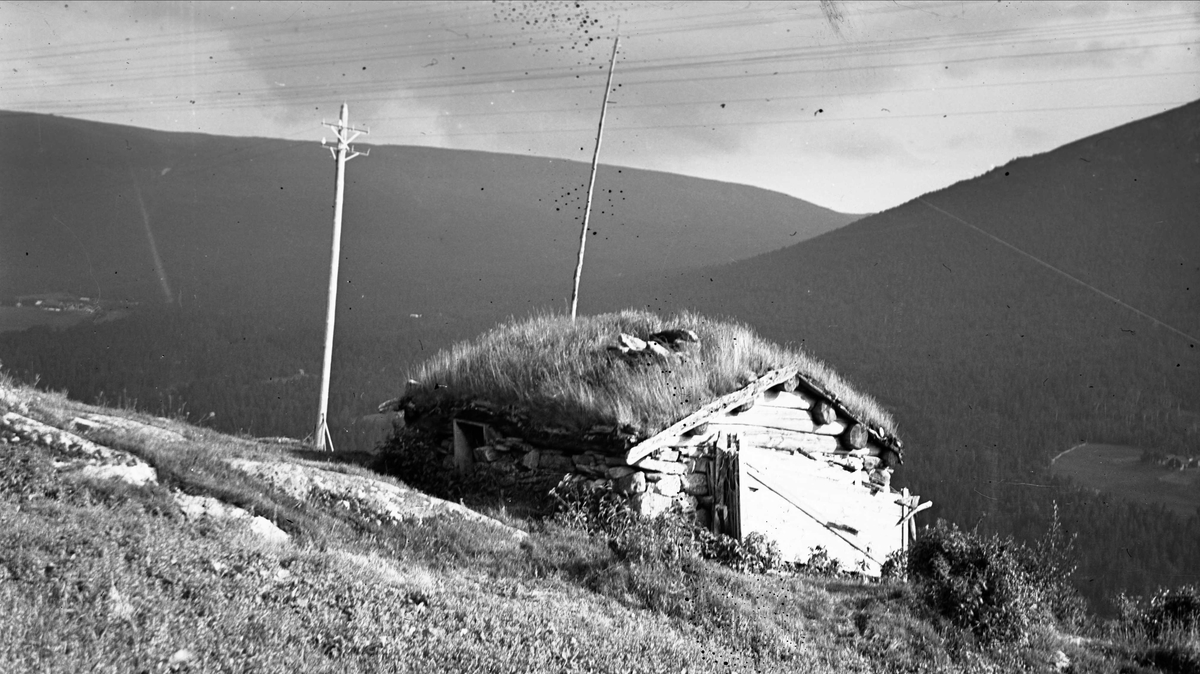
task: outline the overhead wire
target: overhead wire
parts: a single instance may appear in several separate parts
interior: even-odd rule
[[[1070,49],[915,62],[860,63],[866,58],[980,46],[1003,47],[1044,42],[1050,38],[1091,39],[1121,35],[1166,35],[1183,30],[1171,22],[1172,17],[1138,17],[1113,21],[1080,23],[1025,29],[1002,29],[943,36],[784,49],[754,49],[699,56],[665,57],[622,67],[626,95],[653,85],[691,84],[735,78],[741,79],[969,63],[995,59],[1074,56]],[[206,91],[201,100],[176,95],[175,100],[154,99],[154,110],[173,111],[202,108],[239,109],[262,107],[264,97],[281,99],[292,104],[321,102],[331,97],[352,97],[363,102],[427,100],[486,95],[495,98],[549,92],[558,93],[597,88],[578,67],[547,66],[539,68],[515,68],[462,75],[407,78],[398,93],[394,81],[377,81]],[[619,118],[613,129],[640,130],[869,121],[998,114],[1055,113],[1068,111],[1178,105],[1184,102],[1142,103],[862,116],[745,120],[621,126]],[[123,95],[57,103],[67,114],[100,114],[130,111],[130,101]],[[720,12],[707,15],[708,24],[664,19],[650,34],[718,29],[742,24],[727,20],[740,12]],[[575,108],[524,107],[519,111],[493,110],[467,114],[381,117],[377,120],[446,119],[520,114],[533,116],[571,111]],[[1054,80],[950,85],[939,90],[1126,79],[1143,75],[1117,75],[1092,78],[1059,78]],[[535,129],[477,132],[440,129],[438,136],[498,135],[582,132],[582,128],[539,128]],[[853,65],[791,68],[753,72],[746,70],[775,64],[856,58]],[[714,104],[716,98],[688,101],[616,103],[615,110]],[[348,27],[392,17],[388,9],[348,17],[337,25]],[[518,34],[498,32],[476,50],[485,54],[504,48]],[[1189,42],[1122,45],[1087,52],[1176,47]],[[912,87],[871,92],[837,92],[838,98],[926,91]],[[292,67],[320,62],[299,60],[282,45],[278,65]],[[392,53],[386,45],[366,54],[368,58],[388,59],[412,56]],[[267,21],[248,27],[264,36],[287,21]],[[771,96],[765,102],[827,97],[825,93]],[[258,62],[222,71],[229,74],[261,70]],[[563,40],[528,39],[530,46],[562,46]],[[758,103],[760,97],[721,98],[722,102]],[[716,74],[688,75],[687,70],[716,68]],[[1152,73],[1153,77],[1195,75],[1193,71],[1174,73]],[[744,24],[761,25],[775,18],[752,18]],[[213,31],[208,39],[227,40],[221,31]],[[391,138],[418,138],[421,134],[391,134]],[[432,20],[454,16],[435,12],[426,15]],[[721,68],[743,68],[742,73],[719,73]],[[410,29],[424,33],[438,29],[427,25]],[[656,73],[672,73],[667,77],[652,77]],[[816,21],[820,16],[796,17]],[[440,53],[434,50],[417,54]]]
[[[1095,286],[1090,284],[1058,267],[986,231],[974,224],[931,203],[921,196],[915,199],[933,210],[973,230],[1056,273],[1116,304],[1148,320],[1152,323],[1188,340],[1194,345],[1200,342],[1197,338],[1147,313],[1140,310]]]
[[[832,49],[821,47],[805,47],[788,50],[753,50],[720,55],[721,59],[694,57],[661,58],[623,66],[624,79],[630,84],[654,84],[748,77],[761,77],[894,66],[899,64],[854,65],[831,69],[823,64],[819,69],[790,69],[730,74],[713,74],[694,78],[676,77],[636,80],[639,75],[658,71],[679,72],[688,69],[790,63],[807,60],[858,59],[874,56],[914,53],[933,49],[946,50],[956,45],[980,48],[983,36],[1004,36],[1014,34],[1012,29],[1001,31],[988,31],[965,34],[955,42],[933,41],[925,39],[889,40],[838,46]],[[408,91],[434,88],[440,90],[486,84],[493,86],[501,82],[527,82],[550,79],[580,78],[582,72],[573,67],[550,66],[539,68],[519,67],[506,70],[432,75],[428,77],[406,77],[401,86]],[[1152,17],[1146,20],[1128,20],[1095,25],[1107,31],[1118,29],[1127,31],[1137,25],[1144,29],[1137,34],[1164,34],[1180,30],[1173,25],[1163,30],[1163,17]],[[15,92],[36,86],[41,91],[57,87],[77,87],[81,81],[95,81],[85,69],[76,69],[81,74],[61,82],[11,83],[4,89]],[[205,67],[195,73],[195,77],[262,71],[266,64],[260,60],[250,64],[219,68]],[[1003,59],[1068,55],[1069,49],[1005,55]],[[933,65],[937,63],[961,63],[991,59],[993,55],[970,59],[957,58],[898,65],[911,66]],[[329,64],[329,55],[313,61],[281,61],[280,68]],[[358,53],[357,63],[408,56],[389,52],[378,55]],[[129,81],[145,82],[146,74],[136,72],[126,77],[108,77],[104,81],[113,84]],[[1142,49],[1191,43],[1185,42],[1145,45],[1120,45],[1107,50]],[[1081,31],[1079,24],[1060,28],[1076,38],[1101,36]],[[179,79],[179,74],[156,64],[164,78]],[[274,91],[270,86],[253,90],[240,89],[237,94]],[[320,83],[308,86],[327,90],[330,84]],[[109,65],[102,62],[95,65],[110,73]],[[1026,38],[1023,43],[1037,43],[1037,38]],[[1012,40],[995,46],[1012,47]],[[115,102],[124,98],[110,97]]]
[[[839,72],[871,71],[883,68],[908,68],[981,62],[994,60],[994,55],[929,61],[882,64],[875,63],[833,67],[796,68],[760,73],[718,74],[698,76],[638,79],[639,68],[628,68],[622,86],[628,85],[630,89],[651,84],[672,84],[809,74]],[[261,103],[252,95],[237,101],[245,93],[286,95],[291,101],[310,101],[323,100],[329,96],[328,85],[310,85],[306,87],[242,89],[236,92],[208,92],[207,102],[224,108],[257,107]],[[410,83],[405,89],[412,91],[434,88],[439,90],[430,94],[405,94],[402,99],[431,98],[481,95],[478,90],[456,91],[441,91],[446,88],[488,85],[494,89],[484,94],[517,93],[496,91],[497,85],[507,82],[487,79],[475,79],[458,83],[425,82],[420,84]],[[113,96],[76,103],[64,103],[63,108],[80,114],[129,109],[129,100],[123,96]],[[340,86],[339,90],[364,95],[382,91],[395,97],[394,82],[349,83]],[[525,94],[541,91],[563,92],[575,89],[595,89],[595,83],[579,83],[540,87],[522,87],[518,93]],[[1185,45],[1190,42],[1179,42],[1148,45],[1124,45],[1106,48],[1094,48],[1089,54]],[[1004,58],[1016,59],[1075,55],[1067,50],[1009,55]],[[521,82],[553,80],[576,76],[571,74],[549,73],[543,75],[521,78]],[[188,109],[189,103],[169,103],[156,106],[159,110]],[[223,101],[218,97],[223,94],[230,99]]]
[[[1020,34],[1026,35],[1020,40],[1009,39],[995,46],[1011,47],[1015,45],[1036,43],[1061,37],[1079,39],[1172,33],[1187,29],[1169,21],[1170,17],[1149,17],[1094,25],[1085,30],[1076,25],[1020,32],[1014,29],[965,33],[949,37],[895,39],[839,45],[735,52],[710,56],[680,56],[626,67],[634,73],[665,69],[674,70],[733,66],[812,59],[846,58],[949,49],[957,46],[978,48],[986,45],[987,38],[998,39]],[[206,65],[199,77],[283,68],[327,65],[343,57],[362,63],[408,58],[422,58],[444,54],[444,47],[399,53],[391,46],[364,49],[362,45],[368,38],[356,35],[356,44],[340,52],[323,52],[320,56],[305,60],[286,53],[276,61],[269,57],[256,56],[253,65]],[[129,59],[105,60],[92,57],[86,66],[76,67],[74,78],[60,82],[10,85],[10,89],[78,86],[78,80],[93,81],[92,73],[111,73],[113,65]],[[145,80],[147,75],[162,78],[176,78],[170,56],[136,68],[125,68],[122,77],[104,77],[105,82],[115,83]],[[480,51],[488,52],[511,47],[477,44],[454,52],[464,54]],[[495,77],[504,77],[533,69],[518,68],[486,74]],[[453,85],[457,76],[440,75],[435,78],[442,86]],[[311,40],[306,40],[302,48],[311,52]],[[421,84],[420,79],[407,83],[418,88]],[[540,71],[562,71],[562,68],[544,68]],[[191,59],[193,55],[185,54],[180,58]],[[543,43],[558,44],[562,40]],[[344,41],[340,36],[330,39]]]

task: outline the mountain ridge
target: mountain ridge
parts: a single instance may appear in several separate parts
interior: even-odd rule
[[[170,133],[24,113],[0,113],[0,140],[13,151],[0,164],[0,184],[15,197],[2,206],[11,247],[4,257],[0,283],[11,295],[69,289],[81,294],[126,293],[141,301],[181,301],[185,295],[253,295],[289,305],[324,300],[317,271],[327,266],[333,170],[312,142]],[[564,160],[406,146],[373,146],[372,155],[348,163],[343,239],[343,282],[359,290],[360,310],[398,314],[434,312],[440,304],[473,303],[475,312],[499,303],[514,311],[527,306],[554,306],[567,290],[578,244],[587,164]],[[583,288],[648,269],[673,270],[752,255],[844,224],[854,218],[763,189],[602,164],[593,212]],[[400,293],[408,311],[392,310],[393,299],[377,296],[383,286]]]

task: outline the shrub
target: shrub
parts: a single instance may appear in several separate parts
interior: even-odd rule
[[[1053,505],[1052,517],[1046,532],[1031,550],[1026,550],[1025,569],[1041,592],[1047,608],[1061,625],[1074,629],[1082,627],[1087,620],[1086,602],[1069,581],[1077,569],[1074,548],[1075,535],[1068,536],[1062,526],[1059,516],[1057,503]]]
[[[1172,589],[1161,588],[1147,599],[1119,594],[1115,600],[1118,612],[1118,625],[1129,635],[1140,635],[1153,642],[1174,640],[1180,637],[1195,637],[1200,630],[1200,588],[1190,585]]]
[[[835,578],[841,575],[845,572],[839,559],[829,555],[828,550],[821,546],[816,546],[810,550],[810,558],[800,567],[804,570],[814,575],[829,578]]]
[[[550,492],[556,503],[554,519],[560,524],[572,528],[581,530],[593,535],[608,535],[617,534],[634,524],[637,516],[632,512],[626,499],[609,487],[596,487],[586,480],[567,477]]]
[[[558,505],[554,520],[557,524],[586,532],[590,535],[606,539],[609,547],[619,560],[636,563],[678,563],[686,559],[699,557],[699,551],[690,526],[675,518],[664,517],[649,519],[640,517],[631,510],[626,499],[608,486],[599,486],[587,480],[568,476],[550,492]]]
[[[554,519],[559,524],[608,539],[609,546],[619,560],[640,563],[653,562],[679,565],[688,560],[702,558],[715,561],[742,573],[763,573],[783,566],[782,556],[777,544],[758,533],[751,533],[742,541],[697,526],[682,517],[662,516],[652,519],[640,517],[631,510],[626,499],[608,487],[597,487],[587,480],[567,478],[551,491],[559,506]]]
[[[1189,585],[1173,589],[1161,589],[1150,598],[1148,608],[1144,611],[1142,619],[1148,635],[1158,638],[1170,633],[1183,633],[1194,632],[1200,629],[1200,588]]]
[[[881,580],[888,581],[904,581],[907,579],[906,574],[906,559],[905,552],[901,550],[895,550],[887,556],[881,567]]]
[[[1200,671],[1200,588],[1189,585],[1172,589],[1161,588],[1147,599],[1120,594],[1114,600],[1119,614],[1112,633],[1118,640],[1135,645],[1134,654],[1137,662],[1169,674],[1190,674]]]
[[[778,545],[758,532],[753,532],[747,535],[744,542],[723,534],[715,534],[705,529],[696,529],[695,535],[700,547],[700,554],[705,558],[719,563],[739,572],[757,574],[781,568],[784,564]]]
[[[957,626],[971,631],[985,645],[1007,644],[1025,641],[1034,625],[1049,621],[1041,585],[1029,570],[1034,558],[1028,550],[1009,539],[986,538],[939,521],[935,526],[926,530],[910,549],[907,567],[908,576],[918,583],[918,595],[928,607]]]
[[[1086,603],[1069,581],[1076,568],[1074,560],[1074,536],[1068,536],[1062,527],[1055,504],[1052,517],[1044,536],[1031,547],[1015,542],[1012,538],[984,537],[974,532],[964,532],[942,521],[927,529],[910,549],[904,569],[910,579],[918,584],[921,597],[926,605],[958,626],[968,629],[985,644],[1020,643],[1027,641],[1033,628],[1057,623],[1076,630],[1086,621]]]

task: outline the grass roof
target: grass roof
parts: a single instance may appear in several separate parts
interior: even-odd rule
[[[662,317],[646,311],[626,310],[621,312],[582,317],[573,322],[565,315],[542,315],[502,324],[472,340],[458,343],[441,351],[414,370],[406,396],[419,408],[447,401],[485,400],[498,405],[511,405],[528,415],[533,423],[581,432],[598,424],[630,425],[642,436],[653,435],[712,400],[744,387],[771,369],[795,365],[801,373],[833,394],[859,419],[895,434],[894,419],[873,398],[858,392],[828,366],[803,351],[766,341],[745,325],[684,312]],[[622,332],[644,339],[657,332],[674,328],[689,328],[698,334],[700,343],[688,345],[681,353],[687,356],[631,362],[608,350]]]

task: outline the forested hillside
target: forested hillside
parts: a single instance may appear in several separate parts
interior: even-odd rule
[[[331,241],[334,163],[317,142],[170,133],[35,114],[0,113],[0,189],[6,197],[0,207],[5,245],[0,251],[0,300],[31,293],[62,292],[216,310],[281,311],[297,323],[323,320]],[[561,307],[570,290],[589,168],[586,164],[542,158],[383,145],[348,164],[341,272],[343,315],[370,312],[376,321],[418,314],[487,315],[493,321],[529,307]],[[761,189],[607,165],[599,173],[585,276],[586,288],[635,273],[663,275],[686,268],[728,262],[783,247],[848,223],[855,218]]]

